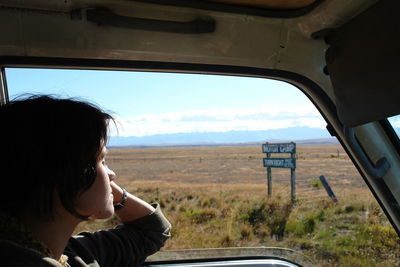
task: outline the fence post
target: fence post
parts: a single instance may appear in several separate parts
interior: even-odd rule
[[[321,182],[325,189],[328,195],[333,201],[333,202],[337,203],[338,201],[333,191],[329,185],[327,181],[323,175],[322,175],[319,177]]]

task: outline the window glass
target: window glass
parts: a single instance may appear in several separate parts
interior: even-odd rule
[[[396,133],[399,138],[400,134],[400,115],[395,115],[397,116],[389,117],[388,120]]]
[[[352,163],[338,142],[325,129],[326,123],[311,102],[296,88],[286,83],[266,79],[208,75],[110,71],[35,69],[6,69],[10,100],[25,94],[52,94],[64,97],[76,97],[95,103],[113,114],[118,119],[118,130],[112,129],[109,145],[108,164],[117,174],[117,181],[129,191],[150,202],[158,202],[173,225],[173,235],[163,250],[180,249],[236,247],[279,247],[292,249],[304,255],[320,266],[340,265],[363,266],[380,264],[390,266],[398,262],[399,241],[396,234]],[[267,170],[263,165],[263,159],[267,156],[262,150],[262,143],[296,142],[295,202],[291,202],[291,170],[286,168],[271,168],[271,195],[268,197]],[[76,231],[108,228],[119,223],[115,217],[106,220],[84,222]],[[336,197],[329,196],[321,180],[322,175]],[[278,158],[290,158],[291,154],[273,154],[269,157]]]

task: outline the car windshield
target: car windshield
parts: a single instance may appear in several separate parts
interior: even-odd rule
[[[113,114],[117,120],[117,128],[111,128],[108,150],[107,165],[117,173],[118,182],[129,191],[150,202],[158,202],[173,226],[172,237],[157,258],[157,253],[152,260],[187,258],[187,251],[206,248],[234,248],[234,254],[239,256],[238,249],[252,247],[275,247],[291,249],[319,266],[341,265],[358,266],[378,265],[391,266],[398,262],[399,241],[397,235],[339,142],[328,133],[325,121],[307,97],[298,89],[288,83],[258,78],[192,74],[79,70],[7,68],[6,73],[9,100],[29,94],[46,94],[84,99],[96,104]],[[91,231],[116,225],[119,221],[114,217],[110,219],[83,222],[76,231]],[[219,257],[225,249],[206,253],[202,250],[198,254],[202,257]],[[273,255],[266,248],[259,255]]]

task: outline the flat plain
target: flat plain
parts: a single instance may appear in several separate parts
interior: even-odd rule
[[[290,248],[302,253],[316,264],[326,266],[397,266],[400,258],[399,251],[399,239],[360,175],[340,145],[312,145],[308,146],[297,146],[296,181],[296,203],[290,203],[290,169],[272,168],[272,195],[267,197],[266,169],[261,161],[265,156],[259,146],[177,147],[166,147],[131,149],[109,149],[107,163],[117,174],[117,182],[129,191],[150,202],[158,202],[173,225],[172,237],[166,244],[163,250],[178,249],[261,246]],[[82,224],[78,230],[94,230],[115,225],[118,221],[113,218],[105,221],[93,221]],[[328,195],[318,179],[322,175],[326,178],[339,202],[335,204]],[[289,157],[289,154],[275,154],[276,157]]]
[[[263,165],[262,160],[265,156],[260,146],[235,146],[223,147],[148,148],[142,149],[110,149],[107,161],[109,166],[117,173],[119,183],[128,188],[134,190],[137,184],[159,184],[167,187],[176,183],[181,187],[201,187],[210,188],[226,191],[230,187],[247,185],[258,189],[260,194],[267,194],[267,172]],[[348,197],[348,193],[357,190],[361,190],[360,198],[367,198],[372,197],[364,181],[340,145],[323,145],[321,146],[297,146],[296,181],[296,196],[301,199],[310,199],[310,192],[314,198],[323,198],[327,197],[326,193],[323,188],[318,186],[319,177],[323,174],[339,199]],[[290,169],[273,168],[272,173],[272,194],[275,188],[279,191],[287,191],[287,196],[290,197]],[[289,154],[273,154],[272,157],[289,157]]]

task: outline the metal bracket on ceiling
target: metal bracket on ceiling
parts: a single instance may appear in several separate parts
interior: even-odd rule
[[[88,21],[98,24],[100,26],[109,26],[121,28],[126,28],[139,30],[152,31],[186,34],[194,34],[211,33],[215,31],[216,25],[216,21],[210,17],[199,17],[189,21],[172,21],[151,19],[131,17],[123,16],[115,14],[108,10],[104,9],[86,9],[86,17]]]

